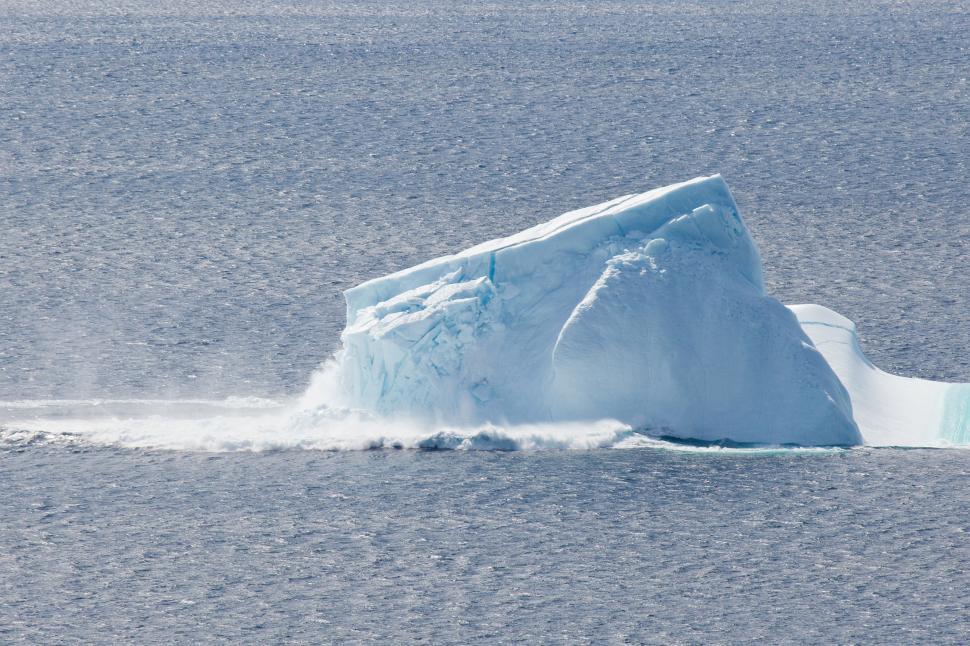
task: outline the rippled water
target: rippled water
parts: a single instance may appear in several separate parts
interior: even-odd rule
[[[140,453],[79,447],[68,452],[35,447],[3,454],[5,477],[0,538],[0,639],[45,642],[68,636],[90,641],[193,642],[202,637],[225,642],[428,641],[432,643],[500,642],[803,643],[958,643],[966,640],[970,507],[965,492],[970,481],[964,452],[863,450],[772,456],[636,450],[495,453],[413,452]]]
[[[768,288],[784,302],[820,302],[856,320],[869,358],[886,370],[930,378],[970,382],[970,218],[968,100],[970,9],[954,2],[611,2],[526,4],[251,2],[169,3],[0,0],[0,419],[30,418],[34,427],[0,436],[0,641],[321,641],[776,642],[962,642],[967,632],[966,452],[957,451],[745,452],[639,444],[629,450],[319,452],[311,437],[282,438],[251,422],[304,389],[314,368],[334,350],[343,321],[342,288],[612,197],[716,171],[725,175],[762,251]],[[183,421],[207,407],[220,409],[219,423],[185,441]],[[265,449],[218,455],[144,448]],[[396,446],[404,430],[367,428]],[[510,448],[493,435],[472,448]],[[115,422],[91,426],[92,406]]]

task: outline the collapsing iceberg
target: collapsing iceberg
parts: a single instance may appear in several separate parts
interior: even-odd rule
[[[760,257],[724,180],[712,175],[571,212],[507,238],[494,240],[363,284],[346,291],[347,323],[331,374],[341,405],[448,425],[492,423],[510,424],[614,419],[655,435],[705,441],[813,445],[852,445],[862,443],[851,376],[838,371],[847,364],[822,355],[812,337],[821,321],[816,310],[790,310],[764,292]],[[869,423],[872,408],[868,388],[864,406]]]

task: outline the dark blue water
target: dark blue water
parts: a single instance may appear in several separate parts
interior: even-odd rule
[[[315,367],[335,349],[343,322],[342,288],[621,194],[720,171],[728,180],[762,253],[769,290],[784,302],[819,302],[857,321],[867,354],[880,367],[906,375],[970,382],[970,167],[969,6],[952,2],[891,2],[437,3],[215,3],[34,2],[0,1],[0,400],[28,410],[41,399],[285,397],[301,393]],[[654,450],[519,453],[315,452],[205,454],[144,451],[28,433],[5,435],[0,455],[0,634],[4,641],[240,642],[366,640],[604,642],[961,642],[968,632],[965,452],[862,450],[816,454],[757,454]]]

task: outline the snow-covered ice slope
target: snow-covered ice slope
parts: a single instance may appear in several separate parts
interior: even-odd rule
[[[346,292],[347,318],[342,347],[330,375],[341,405],[448,424],[509,423],[613,419],[663,435],[690,439],[802,445],[851,445],[861,442],[848,393],[788,309],[764,293],[759,255],[723,179],[712,175],[568,213],[531,229],[362,284]]]
[[[970,444],[970,384],[948,383],[892,375],[877,368],[863,354],[853,322],[834,311],[818,305],[794,305],[789,308],[794,312],[803,328],[827,360],[849,392],[855,419],[868,446],[935,446]]]

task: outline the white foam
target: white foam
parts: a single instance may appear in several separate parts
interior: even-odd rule
[[[330,451],[363,450],[383,448],[467,450],[521,450],[609,448],[634,435],[631,427],[609,419],[591,423],[535,424],[509,426],[435,427],[409,419],[386,419],[363,412],[323,407],[307,408],[296,403],[263,399],[227,400],[56,400],[0,402],[0,410],[8,411],[0,418],[0,442],[7,444],[48,443],[89,443],[130,448],[213,452],[301,449]],[[110,401],[110,411],[105,411],[106,401]]]

